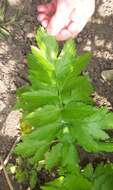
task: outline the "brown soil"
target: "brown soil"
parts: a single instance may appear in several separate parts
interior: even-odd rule
[[[27,67],[25,58],[26,54],[30,49],[30,45],[34,42],[34,37],[36,29],[38,25],[36,18],[37,14],[36,10],[37,0],[24,0],[24,2],[21,6],[13,7],[9,6],[6,1],[0,0],[0,6],[5,6],[5,15],[3,20],[1,21],[0,26],[4,26],[9,34],[10,35],[0,38],[0,155],[4,161],[7,156],[15,140],[18,135],[18,131],[19,119],[20,115],[19,111],[12,111],[13,106],[15,102],[15,93],[17,88],[27,83]],[[77,37],[76,41],[79,54],[80,53],[88,50],[93,52],[93,57],[88,69],[88,72],[96,89],[95,98],[98,105],[107,105],[111,109],[113,102],[113,81],[108,82],[104,80],[101,76],[101,71],[108,69],[113,69],[113,41],[112,43],[113,35],[113,0],[96,0],[96,11],[94,15],[81,34]],[[2,171],[0,178],[0,190],[9,190],[4,177]],[[86,158],[86,154],[82,159],[83,164],[85,164],[85,159],[90,161],[95,158],[95,155],[92,155]],[[113,160],[113,156],[111,154],[109,159]],[[19,187],[15,186],[15,190],[19,189]],[[39,4],[42,1],[38,1]]]

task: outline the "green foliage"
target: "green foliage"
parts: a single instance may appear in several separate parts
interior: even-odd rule
[[[93,169],[91,165],[89,165],[84,169],[83,174],[84,175],[86,176],[84,177],[88,177],[92,184],[92,186],[91,190],[112,190],[113,188],[113,164],[107,164],[105,165],[101,164],[99,165],[98,165],[96,169],[93,172]],[[89,173],[91,174],[89,177]]]
[[[34,170],[32,170],[30,174],[30,186],[32,189],[35,188],[35,187],[37,183],[37,172]]]
[[[94,170],[92,166],[90,164],[86,166],[87,167],[83,169],[81,175],[68,175],[65,177],[60,177],[51,182],[47,183],[43,188],[42,186],[42,190],[112,190],[113,188],[113,164],[108,164],[104,165],[102,164],[98,165],[96,169]]]
[[[59,175],[62,173],[64,177],[61,177],[52,182],[48,185],[42,188],[44,190],[54,190],[58,189],[65,190],[63,189],[78,190],[87,190],[91,189],[91,182],[89,182],[87,178],[82,175],[79,166],[79,159],[76,146],[81,145],[86,151],[93,152],[98,152],[100,151],[113,152],[113,145],[110,141],[110,137],[105,130],[113,128],[113,114],[108,112],[107,108],[97,108],[93,102],[92,95],[93,89],[89,77],[83,73],[91,57],[91,53],[87,53],[81,56],[77,55],[73,39],[66,42],[61,52],[59,52],[56,40],[45,33],[44,29],[40,28],[37,33],[36,38],[38,47],[31,47],[31,53],[27,56],[29,69],[28,72],[28,77],[31,83],[31,85],[24,87],[17,92],[17,102],[16,107],[23,109],[23,122],[31,126],[32,130],[30,134],[24,136],[21,143],[16,146],[15,153],[23,158],[28,159],[31,166],[37,168],[43,160],[43,167],[49,170],[57,168]],[[36,175],[33,173],[31,180],[32,187],[35,186]]]
[[[16,171],[16,178],[20,184],[21,183],[24,182],[28,176],[26,171],[19,168],[17,168]]]
[[[94,177],[95,181],[94,179],[94,185],[92,189],[93,190],[101,190],[99,189],[104,190],[112,190],[113,188],[113,165],[105,165],[104,168],[101,164],[100,166],[98,166],[95,172]]]
[[[68,174],[65,178],[61,177],[57,179],[52,182],[48,183],[43,187],[42,186],[42,190],[91,190],[91,184],[92,186],[91,182],[86,179],[82,176],[81,175],[75,176],[77,175]]]

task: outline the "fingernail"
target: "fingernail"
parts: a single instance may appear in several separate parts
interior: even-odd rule
[[[46,28],[48,24],[48,21],[47,20],[43,20],[42,23],[41,23],[44,28]]]
[[[40,16],[37,16],[37,20],[40,21],[41,21],[40,18]]]
[[[41,21],[44,19],[45,15],[43,14],[39,14],[37,17],[38,20]]]

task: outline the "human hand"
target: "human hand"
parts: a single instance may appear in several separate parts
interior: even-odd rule
[[[55,36],[57,40],[61,41],[76,37],[82,30],[94,12],[95,8],[95,0],[53,0],[49,3],[44,5],[40,5],[37,7],[38,13],[38,19],[41,23],[47,30],[47,32],[51,35]]]

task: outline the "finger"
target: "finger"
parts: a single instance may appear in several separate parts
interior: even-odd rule
[[[90,1],[90,0],[89,1],[90,6],[87,5],[85,1],[81,2],[82,1],[78,1],[78,3],[76,9],[73,10],[69,18],[76,24],[76,29],[79,31],[77,32],[81,32],[86,24],[89,20],[89,19],[92,15],[94,11],[94,7],[95,8],[93,1],[94,2],[93,0],[91,4]]]
[[[46,13],[47,11],[47,5],[38,5],[37,8],[38,13],[39,12]]]
[[[87,17],[83,14],[77,10],[74,9],[71,14],[70,17],[70,18],[72,21],[72,23],[68,26],[68,30],[73,33],[74,33],[75,36],[79,34],[77,33],[80,33],[83,29],[88,21],[89,18]]]
[[[60,34],[56,35],[56,39],[59,41],[64,41],[70,38],[73,38],[72,33],[66,29],[62,29],[59,33]]]
[[[45,21],[44,19],[41,23],[44,28],[47,28],[49,21],[45,19]]]
[[[41,22],[46,19],[47,20],[49,21],[50,19],[50,17],[46,15],[43,13],[44,14],[40,14],[37,16],[37,20],[40,22]]]
[[[52,14],[56,11],[56,0],[53,0],[52,2],[45,5],[41,5],[37,6],[37,10],[39,13]]]
[[[73,38],[72,39],[76,37],[78,37],[76,36],[80,33],[79,32],[76,28],[76,24],[72,22],[71,22],[69,26],[65,29],[62,29],[60,33],[57,35],[56,34],[56,38],[59,42],[60,41],[68,40],[69,38]]]
[[[38,21],[40,21],[40,22],[45,19],[46,16],[43,12],[41,15],[40,13],[37,17]]]
[[[66,4],[62,3],[60,5],[59,3],[56,11],[56,12],[50,21],[49,25],[48,23],[47,31],[50,35],[54,35],[55,36],[63,29],[65,25],[68,25],[68,23],[67,23],[69,19],[70,12],[71,12],[70,8],[68,9],[67,10]]]
[[[74,22],[71,22],[69,26],[68,24],[67,30],[71,33],[73,38],[77,36],[81,31],[77,26],[78,25]]]
[[[41,22],[42,25],[45,29],[47,27],[49,22],[51,18],[48,16],[44,14],[40,14],[37,18],[38,21]]]
[[[86,0],[80,1],[80,0],[76,2],[76,9],[74,9],[71,15],[71,16],[75,18],[75,14],[80,16],[83,17],[83,16],[89,18],[93,15],[95,8],[95,0]]]

